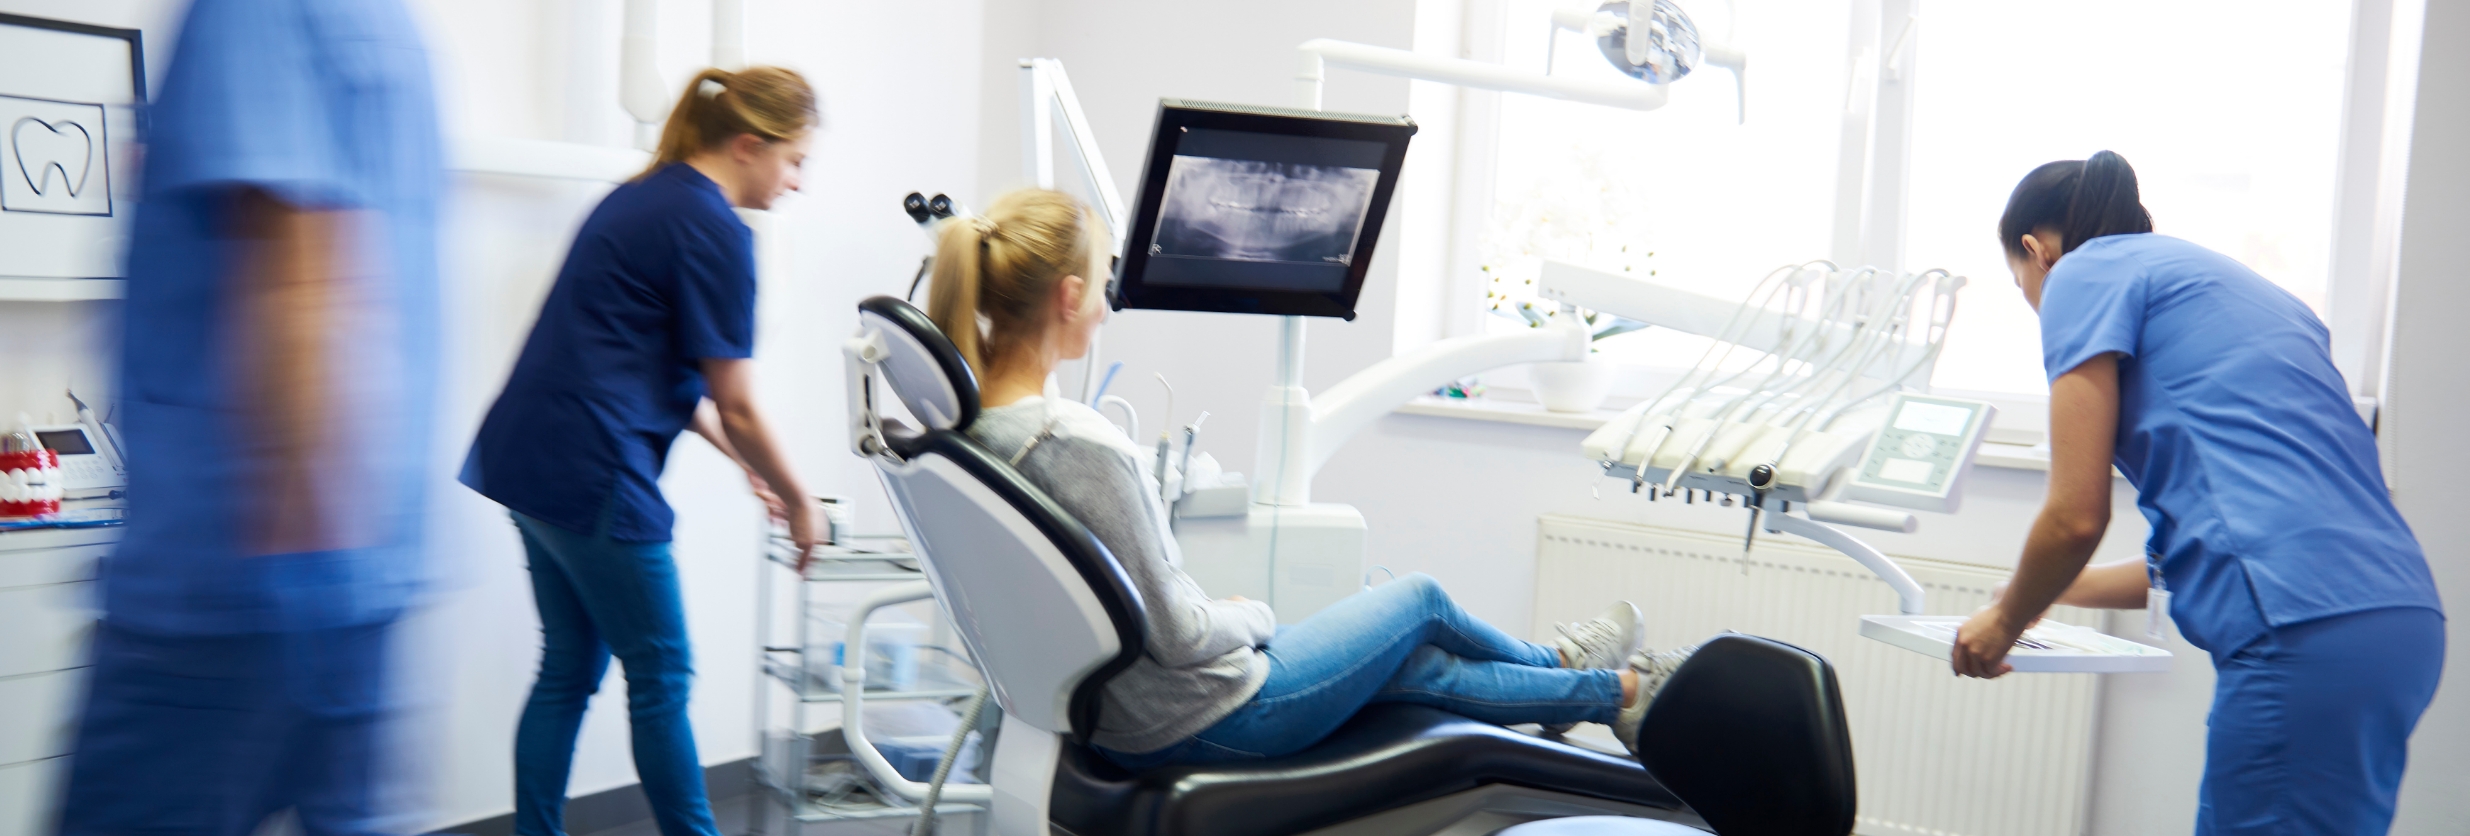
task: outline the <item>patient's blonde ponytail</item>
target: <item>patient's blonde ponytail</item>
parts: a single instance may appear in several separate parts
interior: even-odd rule
[[[1028,189],[1008,193],[996,199],[981,216],[947,221],[938,241],[928,302],[929,315],[982,379],[992,364],[1036,337],[1043,326],[1037,311],[1064,277],[1089,272],[1095,255],[1105,244],[1105,233],[1084,204],[1069,195],[1049,190]],[[1107,277],[1086,276],[1095,292]]]
[[[665,123],[650,166],[636,179],[715,147],[742,133],[772,142],[794,140],[812,130],[820,121],[816,95],[803,76],[790,69],[757,65],[735,72],[710,67],[700,72],[690,81]]]

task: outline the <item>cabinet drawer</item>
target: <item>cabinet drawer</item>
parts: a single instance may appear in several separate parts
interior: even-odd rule
[[[67,754],[72,743],[69,734],[75,723],[74,710],[82,691],[85,671],[80,669],[0,679],[0,705],[8,708],[0,713],[0,764],[14,764]]]
[[[57,548],[18,550],[0,550],[0,589],[94,580],[97,561],[110,553],[114,546],[110,544],[94,544]]]
[[[0,677],[55,671],[83,665],[92,631],[91,596],[95,590],[93,581],[0,589]]]
[[[0,836],[47,836],[54,831],[49,825],[56,815],[56,807],[68,764],[68,758],[53,758],[0,767]]]

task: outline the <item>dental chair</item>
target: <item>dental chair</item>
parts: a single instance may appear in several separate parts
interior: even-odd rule
[[[875,465],[937,602],[982,670],[1002,715],[991,758],[991,825],[997,836],[1269,836],[1273,834],[1439,834],[1483,836],[1529,822],[1560,818],[1558,833],[1844,836],[1852,826],[1854,786],[1850,745],[1833,671],[1825,660],[1789,645],[1731,633],[1710,641],[1668,679],[1646,718],[1641,762],[1411,704],[1375,704],[1308,751],[1261,761],[1127,772],[1088,746],[1106,682],[1144,652],[1145,605],[1118,563],[1088,529],[965,432],[980,411],[976,382],[964,360],[922,311],[894,297],[875,297],[860,304],[861,331],[846,344],[852,447]],[[922,427],[908,427],[879,410],[874,380],[883,380]]]

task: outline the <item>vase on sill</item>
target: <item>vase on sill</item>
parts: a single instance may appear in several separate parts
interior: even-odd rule
[[[1608,396],[1613,370],[1611,364],[1589,361],[1575,362],[1547,362],[1531,364],[1530,371],[1535,397],[1549,411],[1559,413],[1584,413],[1596,410]]]

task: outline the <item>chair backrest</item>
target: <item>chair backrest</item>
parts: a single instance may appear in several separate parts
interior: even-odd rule
[[[1639,732],[1640,759],[1654,777],[1698,813],[1721,836],[1845,836],[1855,824],[1856,792],[1850,736],[1834,671],[1822,657],[1786,643],[1739,634],[1724,634],[1704,644],[1661,686]]]
[[[916,417],[930,425],[921,433],[888,438],[873,462],[939,603],[981,668],[1005,714],[1040,729],[1082,741],[1095,726],[1101,685],[1143,653],[1143,603],[1117,561],[1089,531],[1045,494],[965,434],[979,409],[976,382],[950,343],[921,312],[899,299],[876,297],[861,304],[862,332],[877,331],[891,349],[874,367]]]

